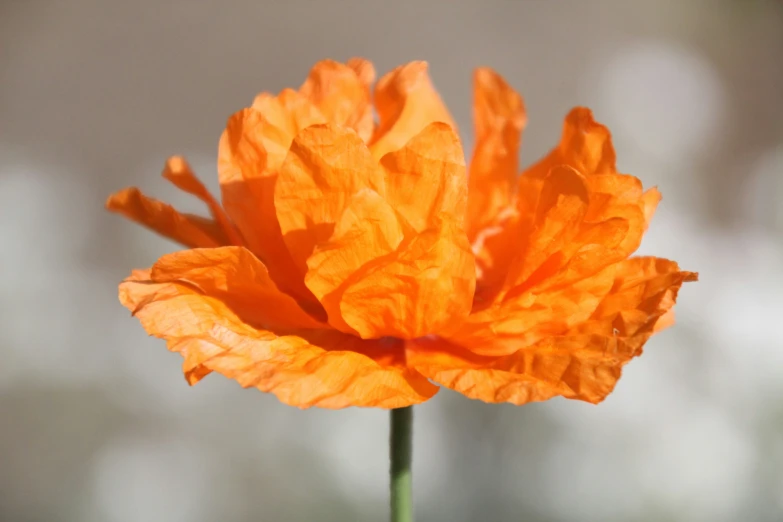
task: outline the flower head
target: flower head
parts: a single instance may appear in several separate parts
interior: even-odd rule
[[[193,385],[212,371],[275,395],[284,403],[297,406],[395,408],[426,401],[439,390],[434,382],[479,400],[520,404],[561,396],[598,403],[612,391],[624,364],[637,355],[650,335],[672,323],[672,308],[682,282],[696,280],[696,274],[680,271],[675,262],[651,257],[633,257],[661,196],[655,188],[644,191],[638,178],[618,173],[609,132],[584,108],[574,109],[566,118],[561,142],[545,157],[519,175],[518,152],[526,118],[523,100],[496,72],[481,68],[475,75],[475,149],[468,169],[451,117],[428,78],[426,62],[413,62],[387,73],[372,89],[375,73],[371,63],[357,58],[345,63],[319,61],[300,89],[258,95],[251,106],[232,115],[220,140],[218,166],[222,205],[211,196],[181,157],[169,159],[162,176],[207,204],[211,219],[184,214],[131,188],[110,196],[107,206],[189,248],[162,257],[150,269],[134,271],[120,286],[120,301],[137,316],[148,333],[166,340],[169,349],[183,355],[186,379]]]

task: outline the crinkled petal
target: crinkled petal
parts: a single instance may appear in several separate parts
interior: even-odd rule
[[[362,406],[397,408],[421,402],[433,396],[438,390],[421,375],[405,366],[402,342],[364,341],[335,331],[306,329],[287,332],[269,330],[252,326],[234,309],[221,299],[208,294],[205,289],[196,289],[187,279],[161,283],[139,280],[137,273],[119,287],[124,304],[133,306],[133,311],[149,334],[165,339],[170,350],[182,353],[185,359],[184,368],[189,382],[193,383],[210,371],[215,371],[237,381],[244,387],[255,387],[263,391],[273,393],[284,403],[303,408],[313,406],[335,408]],[[244,287],[228,287],[229,294],[241,293]],[[232,294],[231,301],[242,299]]]
[[[277,116],[284,121],[278,123],[292,128],[280,128],[268,122],[262,112],[251,108],[242,110],[231,117],[220,141],[218,157],[218,169],[224,206],[244,238],[246,246],[260,258],[268,268],[272,277],[281,288],[303,302],[316,301],[303,282],[304,273],[294,265],[283,238],[275,207],[274,193],[280,159],[287,151],[298,123],[290,121],[289,115],[280,100],[275,99],[274,107],[280,110],[280,115],[269,109],[267,115]],[[299,97],[299,93],[294,93],[293,98]]]
[[[307,127],[334,119],[337,123],[354,127],[369,139],[372,123],[368,78],[373,74],[370,63],[355,59],[348,66],[327,61],[317,63],[300,92],[287,88],[278,95],[262,93],[256,97],[251,108],[245,109],[232,116],[221,139],[219,154],[219,172],[224,205],[246,239],[247,246],[263,259],[274,279],[290,293],[303,301],[312,301],[313,297],[304,285],[303,264],[293,262],[283,237],[277,217],[274,196],[278,173],[288,153],[294,137]]]
[[[610,174],[596,174],[585,178],[589,195],[589,204],[585,216],[573,240],[561,250],[559,267],[552,267],[552,275],[542,286],[553,287],[566,285],[597,272],[605,267],[625,259],[638,249],[647,226],[647,214],[652,215],[652,210],[646,207],[654,201],[645,202],[645,193],[654,196],[654,192],[643,193],[641,181],[632,176],[614,173]]]
[[[266,168],[270,174],[276,173],[286,156],[291,143],[295,136],[302,130],[312,125],[324,123],[328,121],[326,117],[309,97],[293,89],[285,89],[278,95],[267,93],[261,93],[254,100],[251,109],[255,111],[267,125],[261,128],[258,141],[263,147],[267,155],[267,163]]]
[[[368,338],[385,336],[410,337],[432,333],[464,318],[469,309],[474,287],[475,268],[461,224],[464,218],[466,195],[464,164],[460,145],[451,128],[440,122],[427,127],[400,150],[388,154],[381,160],[385,180],[373,184],[385,187],[385,197],[370,188],[364,188],[343,205],[347,205],[327,241],[316,238],[313,253],[307,261],[308,269],[306,283],[327,310],[330,323],[336,328]],[[324,197],[319,195],[317,200],[303,208],[311,211],[324,203]],[[342,176],[343,183],[350,177]]]
[[[510,297],[491,306],[474,312],[454,329],[444,335],[453,342],[481,355],[499,356],[512,354],[521,347],[531,345],[547,337],[560,335],[589,319],[614,283],[615,266],[611,266],[599,272],[567,286],[539,291],[529,291]]]
[[[119,288],[119,299],[121,303],[133,313],[149,296],[155,294],[151,286],[147,288],[146,293],[143,288],[133,292],[128,292],[128,285],[121,284]],[[151,269],[134,269],[129,277],[126,278],[123,283],[143,281],[150,281]]]
[[[544,180],[535,211],[531,216],[530,232],[526,242],[510,266],[506,281],[507,290],[522,286],[529,288],[552,274],[552,269],[560,263],[563,256],[562,251],[568,247],[579,232],[579,226],[587,211],[589,203],[588,189],[584,178],[578,171],[566,166],[559,166],[552,169]]]
[[[308,287],[320,301],[326,310],[330,324],[341,331],[356,334],[355,330],[346,324],[340,311],[340,304],[345,287],[358,279],[374,263],[383,262],[383,258],[396,250],[404,238],[403,228],[394,210],[385,199],[373,190],[365,188],[354,195],[337,223],[329,241],[317,246],[313,254],[307,259],[308,270],[305,281]]]
[[[599,174],[615,173],[616,157],[609,130],[604,126],[594,121],[592,113],[588,108],[576,107],[566,117],[560,142],[549,154],[523,172],[518,180],[516,207],[521,216],[517,226],[524,231],[529,225],[538,203],[544,180],[555,167],[565,165],[574,169],[586,178]]]
[[[490,305],[498,298],[504,287],[510,266],[524,251],[527,241],[525,234],[526,229],[522,226],[519,214],[514,208],[507,208],[494,218],[491,224],[482,229],[473,240],[472,249],[476,258],[477,276],[477,283],[474,307],[480,309]]]
[[[131,275],[119,286],[119,301],[134,314],[148,304],[156,301],[160,302],[177,297],[188,295],[196,295],[197,291],[190,286],[159,283],[155,283],[150,279],[151,269],[133,270]],[[198,350],[189,349],[188,345],[195,344],[197,341],[187,340],[181,341],[171,341],[168,348],[174,351],[179,351],[183,356],[183,373],[189,385],[193,385],[212,372],[201,364],[202,358]],[[174,346],[179,343],[179,347]]]
[[[180,156],[173,156],[167,160],[163,173],[163,177],[171,182],[181,190],[197,197],[206,203],[213,217],[223,230],[225,234],[233,245],[243,245],[243,240],[231,222],[226,212],[200,181],[193,172],[190,166],[184,158]]]
[[[197,216],[181,213],[176,210],[170,205],[144,195],[136,187],[130,187],[122,190],[111,195],[106,202],[106,209],[118,213],[166,237],[191,248],[206,247],[214,247],[229,244],[229,240],[221,226],[214,221]]]
[[[351,128],[366,142],[370,141],[374,127],[370,87],[375,74],[372,64],[365,60],[355,58],[345,64],[330,60],[324,60],[317,63],[300,89],[300,93],[310,99],[330,123]]]
[[[570,245],[566,245],[546,267],[546,277],[532,281],[536,292],[541,292],[549,289],[566,287],[574,283],[613,265],[628,256],[638,247],[640,235],[635,237],[630,231],[641,223],[641,215],[636,208],[628,208],[628,219],[621,217],[615,217],[595,224],[583,223]],[[506,296],[517,294],[532,287],[526,283],[511,290]]]
[[[212,370],[206,367],[202,362],[204,360],[203,353],[198,347],[204,344],[198,340],[188,339],[178,343],[174,341],[168,344],[171,351],[179,352],[183,358],[182,370],[188,384],[192,386],[196,384],[212,372]]]
[[[346,208],[353,195],[362,189],[369,188],[384,195],[383,175],[368,149],[355,132],[331,125],[316,125],[302,131],[292,143],[289,154],[280,170],[275,189],[274,203],[281,230],[295,267],[303,273],[307,270],[306,262],[316,246],[326,242],[332,235],[335,224]]]
[[[578,107],[571,110],[566,117],[561,138],[559,145],[544,158],[524,172],[522,178],[544,178],[553,167],[563,164],[572,167],[585,176],[596,174],[616,172],[616,155],[608,128],[595,121],[591,110],[583,107]]]
[[[611,392],[620,376],[622,364],[628,360],[630,349],[619,339],[595,335],[581,335],[565,337],[548,337],[534,345],[502,357],[481,356],[440,339],[414,341],[409,344],[407,354],[409,364],[431,380],[471,398],[490,403],[511,403],[517,405],[547,400],[557,396],[597,403],[601,401]]]
[[[267,329],[281,329],[302,328],[317,329],[325,326],[306,313],[292,297],[280,291],[271,278],[265,265],[246,248],[229,246],[211,249],[194,249],[173,253],[162,257],[152,266],[150,279],[157,283],[184,282],[199,290],[202,294],[211,296],[225,303],[249,324]]]
[[[473,255],[463,229],[445,214],[443,222],[432,228],[408,238],[392,253],[365,266],[345,283],[341,291],[340,310],[343,320],[364,338],[376,338],[387,336],[408,339],[439,332],[463,320],[470,311],[475,285],[475,268]]]
[[[389,153],[380,160],[385,173],[386,199],[414,230],[420,232],[431,227],[441,213],[448,213],[459,225],[464,222],[467,200],[467,188],[464,157],[460,142],[453,129],[448,124],[435,122],[428,125],[400,149]]]
[[[638,348],[656,331],[671,324],[671,312],[682,283],[698,280],[698,274],[680,270],[676,262],[656,257],[634,257],[617,264],[614,285],[597,307],[590,320],[576,327],[581,332],[585,332],[619,336],[633,341]]]
[[[612,286],[592,309],[590,317],[559,332],[536,339],[520,335],[517,350],[499,356],[485,355],[491,351],[468,345],[466,338],[459,344],[441,339],[417,340],[408,345],[407,358],[411,366],[435,381],[470,397],[488,402],[508,402],[519,404],[560,396],[596,403],[602,400],[611,392],[620,376],[623,365],[642,352],[642,347],[649,337],[662,326],[670,324],[671,312],[682,283],[697,280],[697,274],[680,271],[676,263],[658,258],[631,258],[615,267]],[[488,327],[501,330],[515,324],[507,323]],[[512,347],[513,339],[508,338],[507,347]],[[485,338],[490,340],[494,337],[488,332]]]
[[[594,175],[615,173],[616,157],[609,130],[604,126],[594,121],[592,113],[588,108],[577,107],[566,116],[560,143],[549,154],[526,170],[518,177],[515,206],[502,211],[473,238],[481,279],[478,284],[479,293],[487,304],[502,295],[503,291],[519,284],[520,252],[528,251],[529,237],[535,229],[536,209],[540,207],[539,201],[547,178],[552,170],[564,166],[572,168],[588,180]],[[506,277],[510,269],[515,274],[510,278]],[[567,262],[566,256],[561,256],[560,263]]]
[[[628,257],[638,248],[660,197],[656,190],[643,191],[641,182],[633,176],[616,173],[615,156],[608,129],[594,121],[588,109],[576,108],[567,117],[560,145],[541,161],[523,173],[519,181],[516,208],[508,213],[508,218],[498,219],[481,231],[474,243],[480,275],[477,307],[486,307],[500,299],[518,295],[536,287],[536,291],[572,284]],[[550,220],[546,228],[540,221],[542,210],[547,208],[547,198],[558,194],[557,187],[553,191],[549,177],[554,171],[571,169],[580,175],[585,189],[580,217],[567,222],[559,221],[561,228],[557,230],[557,241],[546,233],[559,222]]]
[[[379,124],[375,131],[371,146],[373,156],[378,160],[389,152],[400,148],[432,122],[444,122],[455,128],[453,120],[434,87],[427,72],[428,66],[426,62],[416,61],[397,68],[383,76],[375,87],[375,104],[379,117]]]
[[[491,224],[499,212],[512,204],[518,172],[518,156],[522,133],[527,121],[524,103],[520,95],[513,90],[498,73],[488,68],[479,68],[474,75],[474,115],[476,138],[474,153],[470,166],[468,212],[468,230],[470,239],[474,240],[481,230]]]

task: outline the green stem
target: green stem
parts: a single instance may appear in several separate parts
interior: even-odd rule
[[[413,410],[412,406],[390,410],[390,486],[391,522],[413,522],[412,479],[412,440]]]

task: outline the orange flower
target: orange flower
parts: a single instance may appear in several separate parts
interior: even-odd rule
[[[383,76],[370,96],[375,73],[371,63],[355,58],[346,64],[319,61],[299,90],[260,94],[250,107],[232,115],[220,141],[218,167],[223,206],[208,193],[181,157],[168,160],[163,177],[208,204],[211,220],[182,213],[131,188],[112,195],[106,206],[190,248],[162,257],[151,269],[134,271],[120,286],[120,301],[137,316],[148,333],[165,339],[170,350],[182,353],[187,381],[192,385],[213,371],[275,395],[284,403],[297,406],[396,408],[429,400],[439,389],[432,381],[482,401],[521,404],[561,396],[597,403],[611,392],[625,363],[640,353],[650,335],[672,323],[672,308],[682,282],[697,280],[694,273],[680,271],[675,262],[649,257],[632,258],[661,196],[655,188],[645,191],[637,178],[617,172],[609,130],[594,121],[589,110],[577,107],[567,116],[561,141],[545,158],[518,175],[518,149],[526,119],[523,101],[493,70],[479,69],[475,76],[475,149],[468,177],[462,149],[449,114],[429,80],[426,62],[413,62]]]

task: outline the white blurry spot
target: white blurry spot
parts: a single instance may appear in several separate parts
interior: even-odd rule
[[[733,521],[743,519],[739,513],[751,492],[756,456],[745,431],[740,428],[737,422],[722,411],[705,403],[701,407],[693,409],[672,422],[662,424],[649,432],[639,446],[639,450],[632,453],[635,471],[652,504],[662,504],[683,514],[684,519],[695,522]]]
[[[25,158],[12,162],[2,156],[6,151],[0,150],[0,207],[2,211],[0,222],[0,235],[3,241],[3,247],[0,251],[0,263],[3,269],[0,275],[0,288],[5,296],[11,291],[23,289],[27,291],[44,289],[52,283],[52,279],[63,277],[57,271],[68,265],[72,266],[80,260],[75,256],[91,237],[91,202],[82,187],[74,181],[75,177],[63,171],[63,167],[37,164]]]
[[[95,508],[100,515],[97,519],[109,522],[146,522],[156,520],[171,522],[187,522],[210,521],[219,519],[211,508],[212,502],[209,465],[203,457],[205,452],[186,441],[166,441],[156,437],[155,441],[132,438],[117,439],[101,451],[95,458],[92,465],[92,491]]]
[[[113,341],[115,371],[120,370],[135,385],[134,394],[128,394],[122,389],[109,391],[112,399],[130,411],[138,411],[142,413],[153,411],[172,417],[187,415],[192,405],[204,400],[215,394],[216,390],[201,382],[194,388],[186,382],[182,370],[182,357],[176,353],[169,352],[164,341],[147,335],[140,326],[126,317],[124,323],[118,323],[115,329],[117,339]],[[209,376],[211,381],[220,376]]]
[[[319,450],[323,451],[325,460],[329,462],[328,468],[333,471],[336,485],[352,498],[366,498],[377,501],[385,497],[388,487],[386,470],[388,466],[388,413],[380,410],[358,410],[353,409],[338,412],[339,418],[335,418],[334,412],[329,412],[329,417],[319,415],[317,421],[319,425],[309,433],[321,433]]]
[[[86,191],[60,166],[49,165],[14,156],[11,151],[0,149],[0,207],[2,211],[0,222],[0,236],[2,243],[0,250],[0,323],[3,328],[4,354],[5,362],[0,369],[0,387],[8,385],[14,380],[27,378],[31,372],[48,375],[56,379],[80,378],[96,369],[90,365],[100,362],[99,357],[78,365],[68,364],[74,357],[72,339],[89,337],[92,332],[80,330],[79,322],[89,311],[84,302],[75,304],[80,299],[98,294],[100,283],[83,268],[83,251],[91,237],[93,214],[103,212],[101,204],[94,205]]]
[[[757,156],[747,171],[747,177],[748,183],[743,200],[743,212],[754,224],[770,226],[779,230],[783,230],[783,189],[783,144],[776,148],[770,149]]]
[[[647,410],[644,401],[637,404],[637,421],[628,424],[620,417],[602,414],[603,406],[591,408],[587,415],[573,416],[564,432],[573,434],[551,447],[543,479],[549,484],[545,491],[551,504],[564,519],[576,519],[588,521],[627,520],[643,515],[645,506],[658,505],[681,512],[688,521],[733,521],[749,496],[756,457],[747,435],[729,413],[685,394],[682,409],[666,399],[661,402],[674,406],[666,413],[661,407],[649,413],[646,423],[640,419]]]
[[[704,305],[704,314],[710,318],[710,328],[705,331],[709,345],[722,353],[723,365],[710,364],[708,375],[718,393],[741,409],[744,415],[764,415],[764,403],[783,394],[783,347],[780,320],[783,315],[783,274],[780,269],[783,264],[783,246],[776,234],[764,234],[741,228],[736,233],[730,247],[722,250],[725,267],[713,279],[720,282],[720,294]]]
[[[594,440],[573,436],[552,446],[547,456],[542,479],[548,485],[544,490],[548,506],[561,520],[577,520],[585,522],[603,522],[609,520],[624,520],[631,519],[637,507],[642,504],[643,499],[639,488],[634,485],[634,477],[629,476],[625,468],[627,455],[618,450],[618,446],[607,448],[605,444],[595,444]]]
[[[613,131],[631,140],[648,154],[659,158],[676,159],[698,151],[699,147],[708,147],[722,117],[724,98],[719,77],[707,61],[687,48],[670,42],[650,41],[620,46],[601,72],[597,88],[600,93],[600,111],[605,112],[617,126]]]
[[[645,504],[646,497],[639,483],[641,477],[628,472],[628,460],[637,452],[645,454],[646,446],[641,439],[648,433],[657,431],[658,425],[672,422],[679,415],[690,410],[694,404],[694,395],[667,370],[667,363],[651,344],[656,342],[654,338],[648,345],[647,353],[624,368],[624,374],[613,393],[601,405],[595,406],[576,401],[552,401],[547,411],[564,426],[563,433],[568,434],[549,448],[544,478],[548,486],[545,490],[550,506],[555,506],[559,515],[565,520],[576,519],[585,521],[626,520],[634,518],[640,506]]]

